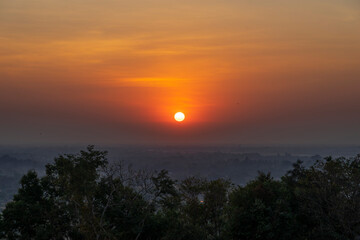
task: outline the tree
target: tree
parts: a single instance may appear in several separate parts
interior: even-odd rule
[[[227,204],[228,194],[231,185],[229,181],[221,179],[210,181],[201,178],[193,177],[189,177],[181,182],[179,186],[179,195],[181,200],[177,206],[179,207],[173,209],[171,217],[172,228],[167,231],[166,236],[172,236],[165,239],[220,239],[224,229],[225,212],[224,210]]]
[[[360,185],[360,154],[354,158],[338,158],[334,159],[330,157],[316,161],[314,165],[307,169],[301,166],[301,163],[297,163],[292,171],[290,171],[284,179],[292,188],[296,201],[299,205],[299,220],[306,230],[305,234],[311,239],[353,239],[360,234],[360,193],[359,189]]]
[[[51,206],[51,202],[46,199],[44,190],[40,180],[34,171],[30,171],[21,178],[21,186],[15,196],[13,201],[7,204],[5,209],[2,214],[3,215],[2,228],[4,235],[7,239],[56,239],[56,234],[52,233],[53,227],[48,219]]]
[[[228,234],[230,239],[241,239],[245,240],[260,239],[277,240],[284,239],[296,239],[296,224],[293,210],[291,206],[291,195],[286,185],[280,181],[276,181],[268,174],[260,173],[258,177],[243,187],[239,186],[230,195],[230,201],[228,211]]]
[[[146,185],[143,181],[151,182],[151,178],[139,172],[128,172],[126,178],[123,169],[109,167],[105,152],[95,150],[93,146],[89,146],[86,151],[82,151],[78,154],[61,155],[55,159],[54,163],[46,165],[46,175],[39,180],[35,172],[30,172],[23,177],[18,194],[14,196],[13,201],[8,204],[3,212],[3,231],[6,238],[11,239],[134,239],[139,239],[144,231],[144,223],[150,213],[154,212],[154,207],[146,200],[147,188],[139,185]]]
[[[225,209],[228,203],[228,194],[231,186],[231,182],[227,180],[221,179],[211,181],[207,182],[205,186],[204,197],[204,204],[206,217],[208,225],[207,227],[210,239],[219,239],[223,234],[226,219],[225,218]]]
[[[53,201],[55,206],[63,211],[65,215],[69,217],[69,224],[72,228],[73,234],[80,238],[93,239],[99,239],[103,232],[99,221],[101,213],[102,206],[96,205],[95,196],[98,189],[98,184],[100,180],[101,172],[108,164],[106,157],[107,152],[94,150],[94,146],[88,146],[87,151],[80,151],[80,154],[73,154],[61,155],[55,159],[54,164],[46,164],[46,175],[42,180],[47,191],[49,200]]]

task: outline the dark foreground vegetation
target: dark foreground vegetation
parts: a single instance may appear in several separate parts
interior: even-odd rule
[[[46,175],[40,178],[33,170],[22,177],[21,186],[12,201],[8,203],[0,216],[0,238],[9,239],[121,239],[146,240],[155,239],[172,240],[241,239],[245,240],[260,239],[272,239],[277,240],[286,239],[356,239],[360,232],[360,155],[351,159],[340,158],[336,159],[328,158],[318,161],[308,168],[304,168],[300,161],[293,165],[293,169],[279,180],[273,179],[269,174],[259,173],[258,177],[244,186],[236,186],[226,179],[209,180],[193,177],[180,181],[173,180],[165,170],[155,173],[127,168],[120,164],[109,164],[105,152],[96,150],[90,145],[87,150],[75,155],[60,155],[53,163],[46,166]]]

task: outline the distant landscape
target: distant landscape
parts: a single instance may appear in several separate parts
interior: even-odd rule
[[[266,173],[270,173],[276,180],[284,175],[298,159],[304,162],[304,166],[310,166],[314,162],[330,155],[336,157],[343,156],[347,157],[354,156],[360,152],[360,146],[262,146],[236,145],[214,146],[142,146],[126,145],[124,146],[102,146],[101,149],[109,151],[109,160],[112,162],[121,162],[136,169],[145,169],[153,171],[167,170],[172,178],[180,180],[190,176],[204,177],[208,179],[212,179],[223,178],[228,179],[237,184],[243,185],[257,176],[259,171]],[[54,158],[61,154],[77,153],[82,147],[81,146],[43,147],[6,147],[2,146],[0,149],[0,205],[2,210],[5,206],[6,202],[10,201],[18,189],[20,179],[28,170],[34,170],[41,176],[45,174],[45,164],[53,162]]]

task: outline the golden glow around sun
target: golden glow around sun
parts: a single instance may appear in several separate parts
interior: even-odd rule
[[[174,119],[179,122],[182,122],[185,118],[185,117],[184,113],[180,112],[178,112],[174,115]]]

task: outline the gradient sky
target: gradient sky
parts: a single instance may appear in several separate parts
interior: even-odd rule
[[[360,144],[360,2],[356,0],[179,0],[62,0],[0,0],[0,144],[61,144],[82,143],[93,144],[144,143],[235,143],[282,144],[291,143]],[[173,113],[183,110],[187,120],[180,124],[173,121]]]

